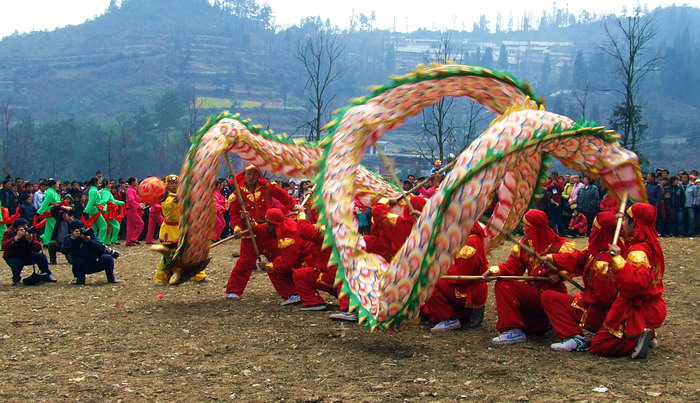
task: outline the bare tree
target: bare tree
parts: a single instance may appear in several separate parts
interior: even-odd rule
[[[425,142],[425,146],[419,146],[419,155],[432,163],[436,159],[444,160],[446,155],[450,153],[455,146],[456,141],[456,133],[458,129],[458,119],[455,113],[457,109],[454,98],[443,98],[435,104],[422,110],[422,129]],[[451,41],[451,37],[449,33],[441,33],[441,37],[436,47],[429,51],[424,56],[425,62],[429,64],[434,62],[443,63],[447,63],[456,59],[462,52],[456,52]]]
[[[0,106],[0,123],[2,131],[2,153],[3,161],[2,165],[3,171],[7,176],[11,171],[11,167],[9,162],[10,158],[11,130],[12,122],[14,118],[14,113],[11,107],[11,102],[9,98]]]
[[[344,48],[341,43],[339,37],[319,26],[310,34],[304,37],[298,42],[296,57],[303,65],[308,77],[304,89],[312,116],[303,126],[308,128],[308,140],[319,140],[321,132],[327,118],[327,111],[329,104],[336,98],[336,93],[331,93],[333,84],[340,79],[345,70],[339,64]]]
[[[187,126],[183,132],[184,140],[185,152],[187,151],[191,142],[190,138],[194,136],[199,127],[199,123],[200,113],[202,109],[202,104],[199,100],[193,88],[191,92],[188,96],[187,112],[188,114]]]
[[[127,114],[121,114],[116,117],[117,128],[119,135],[119,140],[117,152],[119,161],[120,162],[119,167],[121,172],[131,172],[130,157],[131,153],[132,133],[132,122]]]
[[[646,127],[642,117],[642,107],[638,99],[640,85],[645,76],[655,70],[662,57],[661,51],[651,46],[651,42],[658,33],[652,16],[637,6],[632,15],[615,19],[612,29],[608,24],[603,25],[608,41],[599,45],[600,49],[616,60],[622,89],[615,90],[623,96],[623,100],[615,106],[612,122],[613,128],[621,132],[622,136],[621,143],[625,146],[636,151],[638,141],[641,137]]]
[[[459,144],[461,150],[467,147],[473,140],[484,128],[488,116],[486,108],[475,102],[469,102],[466,111],[464,129],[461,144]]]

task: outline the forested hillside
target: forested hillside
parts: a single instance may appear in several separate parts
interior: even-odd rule
[[[436,32],[423,30],[406,34],[373,28],[372,18],[360,13],[351,29],[339,30],[332,23],[313,16],[290,28],[281,29],[272,24],[274,11],[251,0],[224,0],[212,5],[206,0],[123,0],[120,5],[115,4],[103,15],[85,23],[52,31],[10,36],[0,41],[0,100],[3,170],[14,175],[33,177],[43,175],[86,177],[98,166],[110,176],[160,174],[177,171],[189,137],[208,115],[228,108],[273,129],[303,136],[310,134],[307,74],[301,59],[304,41],[322,31],[335,37],[339,56],[334,61],[338,79],[328,89],[328,106],[322,118],[354,96],[365,95],[367,85],[383,83],[389,75],[406,73],[418,63],[428,62],[441,43],[449,43],[453,60],[509,72],[519,79],[529,82],[538,94],[545,96],[549,110],[608,124],[613,106],[620,101],[615,61],[601,52],[597,45],[605,41],[603,24],[612,24],[614,18],[584,14],[575,16],[556,8],[536,18],[526,16],[503,22],[482,20],[469,31]],[[700,60],[700,8],[670,7],[651,11],[658,32],[651,43],[665,56],[642,85],[644,119],[650,125],[641,144],[644,155],[654,163],[667,165],[696,163],[697,155],[690,147],[677,145],[697,143]],[[420,122],[408,123],[395,137],[395,153],[406,152],[424,137]],[[459,102],[454,113],[465,114],[468,107]],[[491,116],[485,115],[479,122],[480,127],[486,126]],[[457,135],[468,137],[461,125]]]

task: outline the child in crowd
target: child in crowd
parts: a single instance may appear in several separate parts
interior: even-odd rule
[[[585,236],[586,232],[588,228],[588,222],[586,216],[582,212],[581,208],[578,207],[573,210],[571,220],[568,227],[570,233],[572,237]]]

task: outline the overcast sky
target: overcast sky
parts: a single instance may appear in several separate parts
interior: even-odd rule
[[[258,4],[267,3],[272,7],[276,25],[290,25],[296,23],[305,16],[318,15],[325,19],[330,18],[333,23],[346,28],[353,12],[357,15],[363,13],[369,17],[373,10],[376,14],[375,27],[390,28],[395,27],[397,31],[412,31],[422,27],[433,29],[455,28],[471,30],[472,24],[484,13],[493,24],[499,11],[505,24],[510,13],[517,22],[524,12],[529,12],[534,16],[540,16],[542,9],[552,9],[553,0],[490,0],[484,1],[448,0],[416,1],[394,0],[259,0]],[[9,35],[16,31],[27,32],[34,30],[51,29],[71,24],[79,24],[104,12],[109,4],[110,0],[0,0],[0,38]],[[632,9],[636,3],[646,4],[648,8],[652,9],[659,5],[684,4],[700,7],[700,0],[651,0],[647,1],[609,0],[577,0],[568,2],[564,1],[556,2],[559,8],[564,8],[568,5],[570,11],[576,14],[583,8],[600,14],[611,13],[619,13],[625,7]]]

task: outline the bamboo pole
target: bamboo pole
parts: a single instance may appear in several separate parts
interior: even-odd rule
[[[253,244],[256,255],[256,260],[260,261],[260,256],[261,256],[255,237],[252,224],[245,208],[245,205],[240,188],[236,179],[236,173],[233,168],[231,161],[227,153],[225,157],[226,164],[232,176],[234,176],[234,187],[236,195],[240,205],[240,211],[244,213],[246,225],[248,227],[248,231],[250,231],[250,238]]]
[[[621,229],[623,217],[624,217],[626,207],[628,198],[628,191],[625,190],[622,195],[620,203],[619,210],[620,216],[617,218],[616,227],[613,240],[611,245],[616,245],[618,241]]]
[[[522,249],[533,256],[541,264],[545,266],[554,272],[560,275],[563,279],[572,284],[577,288],[583,291],[585,288],[551,263],[545,260],[531,248],[521,242],[511,234],[503,230],[492,223],[489,219],[484,216],[479,218],[480,222],[494,229],[501,234],[507,237],[510,241],[515,243]]]
[[[543,276],[532,276],[525,275],[521,276],[495,276],[492,278],[499,280],[531,280],[546,281],[550,278]],[[484,280],[484,277],[481,275],[446,275],[439,278],[445,280],[457,280],[461,281],[478,280]]]
[[[435,174],[441,174],[443,173],[454,166],[457,160],[457,158],[455,158],[449,163],[440,169],[427,178],[420,182],[404,194],[411,194],[419,189],[431,180]],[[402,196],[398,199],[400,200],[406,196]]]
[[[402,195],[399,199],[407,198],[407,194],[403,188],[400,180],[397,175],[393,165],[384,152],[377,146],[377,152],[386,168],[402,194]],[[411,214],[413,214],[416,212],[411,204],[409,199],[406,203],[408,207]]]

